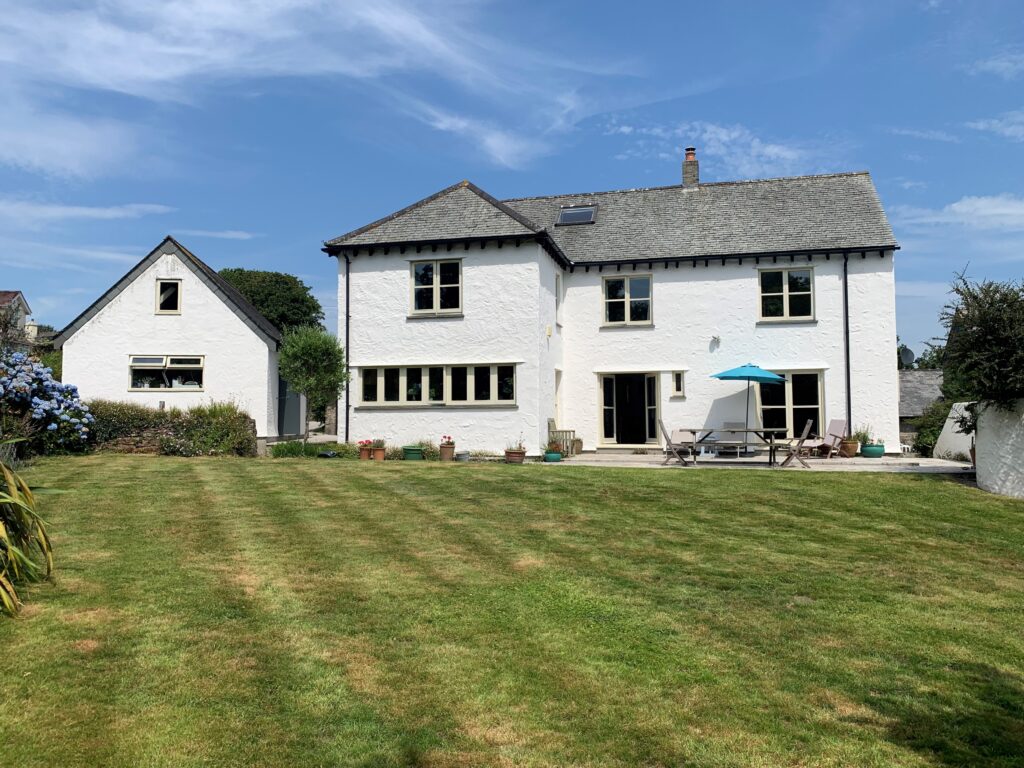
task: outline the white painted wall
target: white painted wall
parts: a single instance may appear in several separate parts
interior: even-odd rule
[[[956,423],[956,419],[962,415],[968,402],[953,403],[931,453],[935,458],[952,459],[969,456],[969,452],[973,442],[972,435],[962,433]]]
[[[980,488],[993,493],[1024,499],[1024,467],[1021,462],[1024,452],[1024,400],[1019,400],[1013,412],[990,407],[985,409],[979,417],[976,440],[977,481]]]
[[[668,426],[712,426],[744,419],[745,383],[711,380],[710,374],[749,362],[777,371],[821,371],[823,378],[824,421],[846,417],[843,329],[842,256],[813,259],[816,320],[790,323],[758,323],[758,267],[768,268],[770,261],[689,266],[638,265],[636,273],[653,273],[653,326],[603,328],[602,278],[615,270],[562,272],[564,291],[561,326],[554,321],[554,277],[558,267],[537,245],[452,251],[464,258],[464,317],[456,319],[409,319],[409,262],[430,254],[361,255],[352,259],[351,365],[365,367],[518,361],[516,410],[423,407],[376,409],[358,407],[358,377],[353,377],[352,439],[382,437],[396,444],[453,433],[460,448],[500,450],[522,431],[532,453],[545,442],[547,419],[554,417],[554,370],[562,369],[560,428],[575,430],[588,451],[599,445],[600,392],[598,372],[659,372],[659,411]],[[850,259],[850,287],[853,426],[869,425],[891,452],[898,452],[898,382],[895,358],[895,300],[891,252],[881,259],[877,254]],[[671,372],[686,370],[686,397],[671,397]],[[344,308],[344,259],[340,259],[339,305]],[[758,424],[757,398],[751,392],[750,424]]]
[[[233,401],[255,419],[258,436],[276,437],[277,355],[175,255],[164,254],[63,344],[63,380],[77,385],[83,398],[136,402],[156,408],[161,400],[169,407],[185,408],[214,401]],[[202,392],[173,389],[130,391],[129,355],[205,355],[204,387]],[[155,282],[161,278],[181,279],[182,314],[178,315],[155,313]]]

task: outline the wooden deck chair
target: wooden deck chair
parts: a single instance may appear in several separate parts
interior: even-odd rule
[[[845,435],[847,424],[846,420],[842,419],[833,419],[829,421],[828,427],[823,437],[817,437],[807,440],[804,445],[804,450],[808,451],[812,451],[816,450],[826,458],[829,458],[838,451],[839,444]]]
[[[662,419],[659,418],[658,422],[665,441],[665,459],[662,464],[668,464],[674,457],[683,467],[688,464],[680,451],[687,451],[691,452],[692,462],[696,466],[696,435],[692,432],[678,429],[670,434]]]
[[[573,447],[575,439],[575,430],[556,429],[556,419],[548,418],[548,443],[557,442],[561,446],[563,455],[568,456],[573,455]]]
[[[814,421],[809,419],[806,424],[800,438],[796,440],[790,440],[788,447],[789,451],[788,455],[781,465],[782,469],[791,464],[795,458],[803,467],[810,468],[806,461],[800,456],[800,451],[804,449],[804,444],[807,439]]]

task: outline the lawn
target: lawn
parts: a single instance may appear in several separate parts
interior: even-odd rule
[[[0,764],[24,766],[502,766],[824,766],[1020,766],[1024,760],[1024,503],[998,499],[950,480],[925,476],[710,470],[661,471],[566,467],[94,456],[37,462],[29,479],[69,491],[44,498],[58,559],[55,579],[32,589],[23,617],[0,621]]]

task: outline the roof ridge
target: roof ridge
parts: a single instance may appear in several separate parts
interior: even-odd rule
[[[676,189],[698,189],[706,187],[753,184],[828,178],[860,176],[870,176],[870,172],[866,170],[817,174],[806,174],[802,175],[710,182],[700,182],[696,188],[678,184],[647,187],[627,188],[584,192],[537,195],[504,199],[500,202],[509,203],[567,197],[585,197],[603,195],[664,191]]]

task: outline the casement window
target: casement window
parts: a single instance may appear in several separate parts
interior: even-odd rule
[[[361,404],[374,406],[513,405],[516,397],[514,364],[465,365],[361,368]]]
[[[808,420],[812,420],[811,433],[820,435],[823,422],[822,405],[822,375],[816,371],[790,372],[774,371],[786,379],[785,384],[779,383],[774,384],[760,383],[758,391],[763,429],[776,433],[776,438],[793,438],[800,435]]]
[[[152,390],[150,389],[193,391],[202,390],[204,377],[204,356],[131,355],[130,360],[130,390]]]
[[[685,397],[685,371],[673,371],[671,375],[672,377],[671,397],[675,397],[680,398]]]
[[[576,225],[585,224],[593,224],[595,220],[597,205],[575,205],[573,206],[564,206],[560,209],[559,216],[556,222],[556,226]]]
[[[604,325],[638,325],[651,324],[653,316],[652,311],[652,275],[639,275],[624,277],[604,277]]]
[[[810,319],[814,318],[813,283],[813,274],[810,268],[798,269],[762,270],[759,274],[760,296],[760,319],[765,320]]]
[[[462,313],[462,283],[461,262],[457,260],[414,261],[410,264],[411,276],[411,314],[427,316]]]
[[[181,314],[181,281],[176,279],[158,279],[156,285],[156,314]]]

